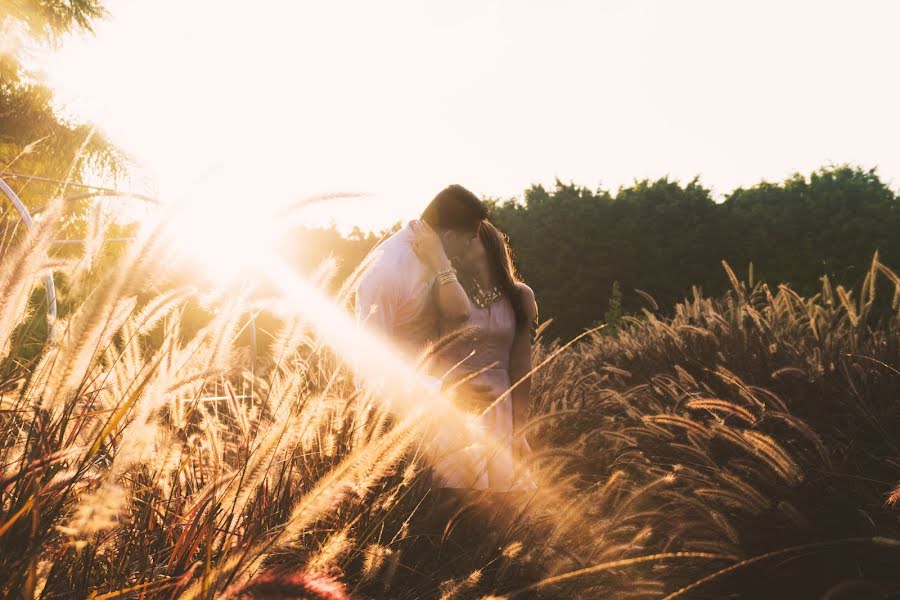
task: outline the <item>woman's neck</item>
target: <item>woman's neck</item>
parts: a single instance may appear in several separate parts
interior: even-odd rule
[[[481,288],[486,290],[494,285],[493,278],[491,274],[490,269],[486,264],[476,265],[473,274],[475,280]]]

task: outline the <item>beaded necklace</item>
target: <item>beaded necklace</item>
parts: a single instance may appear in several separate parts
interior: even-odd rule
[[[485,308],[501,299],[503,295],[502,291],[499,286],[494,286],[485,291],[474,278],[473,278],[470,284],[470,296],[473,302],[480,308]]]

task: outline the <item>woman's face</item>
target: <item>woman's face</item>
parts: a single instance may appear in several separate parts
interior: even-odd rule
[[[487,262],[486,250],[481,240],[480,236],[476,236],[471,242],[465,251],[460,257],[460,266],[465,269],[470,270]]]

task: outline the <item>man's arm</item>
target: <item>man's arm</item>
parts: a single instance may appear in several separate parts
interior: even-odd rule
[[[378,270],[370,270],[361,280],[357,287],[356,302],[356,316],[359,323],[376,332],[385,340],[389,341],[393,339],[393,332],[399,301],[398,286],[396,282],[382,276]],[[424,373],[420,373],[422,383],[434,393],[439,393],[442,386],[442,380]]]
[[[356,314],[358,322],[366,327],[375,331],[387,339],[392,338],[398,305],[398,293],[396,283],[383,276],[380,269],[372,269],[362,277],[358,285],[356,296]]]

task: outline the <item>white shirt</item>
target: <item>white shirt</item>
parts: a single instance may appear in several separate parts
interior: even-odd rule
[[[435,273],[417,257],[411,246],[413,231],[407,225],[386,240],[373,251],[376,256],[357,285],[356,314],[359,321],[384,336],[412,358],[421,353],[439,335],[438,311],[433,292]]]

